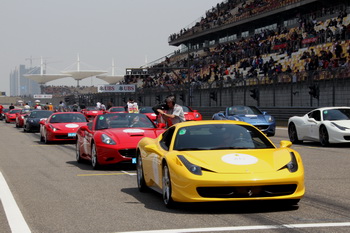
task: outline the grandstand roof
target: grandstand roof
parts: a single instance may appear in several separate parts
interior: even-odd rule
[[[107,71],[101,70],[81,70],[80,67],[80,59],[78,54],[77,56],[77,60],[76,65],[77,63],[77,69],[75,70],[69,70],[61,71],[62,74],[66,74],[70,76],[76,80],[77,82],[78,87],[79,85],[79,81],[86,78],[102,74],[107,73]]]
[[[60,73],[68,75],[78,81],[88,77],[99,75],[105,73],[107,73],[107,71],[99,70],[74,70],[70,71],[63,71]]]
[[[116,75],[100,75],[96,76],[96,77],[105,81],[110,84],[115,84],[123,80],[124,80],[124,76],[118,75],[120,76]]]
[[[51,81],[63,78],[70,77],[72,76],[65,74],[27,74],[23,76],[27,78],[28,78],[37,82],[40,84],[44,84]]]

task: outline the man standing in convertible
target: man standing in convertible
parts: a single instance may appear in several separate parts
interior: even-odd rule
[[[165,100],[166,105],[158,105],[153,107],[154,111],[161,115],[161,116],[167,124],[168,127],[177,123],[183,122],[185,121],[184,112],[182,106],[176,104],[176,100],[174,95],[169,95]]]

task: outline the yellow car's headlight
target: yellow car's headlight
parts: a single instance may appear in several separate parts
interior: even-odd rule
[[[188,170],[192,173],[196,175],[202,175],[202,171],[201,167],[198,166],[193,164],[186,159],[183,155],[178,155],[178,157]]]
[[[290,152],[291,157],[291,161],[287,164],[278,170],[286,169],[284,168],[286,168],[292,173],[296,172],[298,169],[298,164],[295,156],[293,152]]]

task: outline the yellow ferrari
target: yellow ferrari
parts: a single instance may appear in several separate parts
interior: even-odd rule
[[[138,142],[137,153],[137,178],[138,188],[142,193],[150,188],[162,193],[164,204],[170,208],[177,202],[204,202],[227,201],[272,200],[284,200],[287,205],[296,205],[305,193],[304,178],[304,168],[300,154],[291,148],[292,143],[288,141],[281,141],[279,149],[259,130],[250,124],[238,121],[222,120],[214,121],[192,121],[175,124],[155,139],[145,137]]]

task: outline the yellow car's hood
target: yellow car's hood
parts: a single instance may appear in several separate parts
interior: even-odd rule
[[[210,170],[214,172],[226,174],[234,174],[261,173],[277,171],[291,161],[291,157],[289,149],[263,149],[259,150],[255,149],[256,150],[223,150],[201,151],[179,151],[178,153],[186,157],[188,161],[203,168]]]

